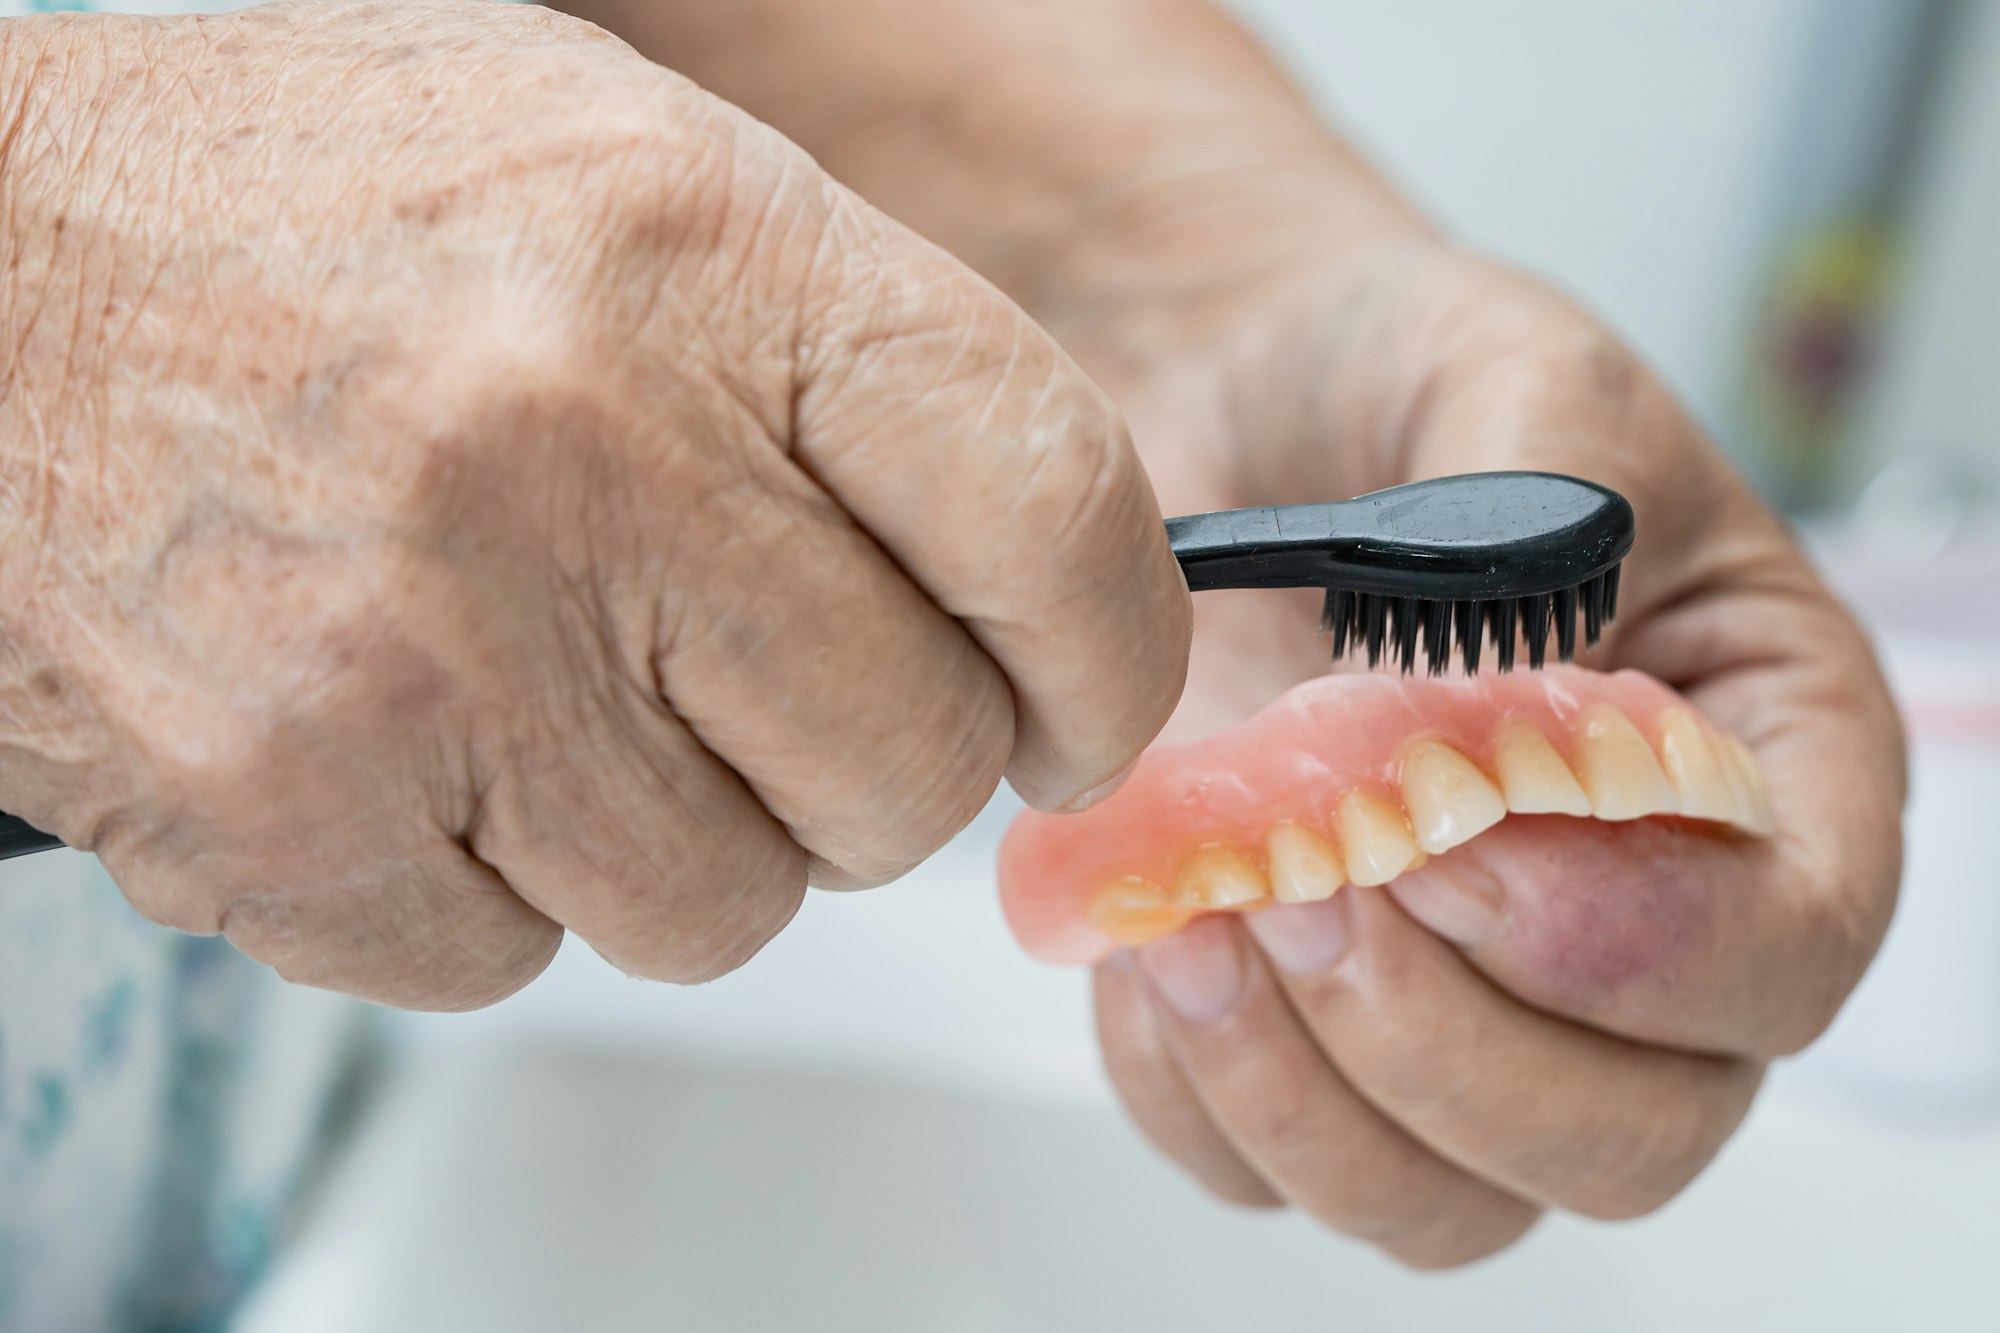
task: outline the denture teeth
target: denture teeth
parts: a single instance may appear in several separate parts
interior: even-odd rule
[[[1371,791],[1358,790],[1347,793],[1338,806],[1339,833],[1350,880],[1359,887],[1385,884],[1418,862],[1422,855],[1400,808]]]
[[[1647,741],[1623,714],[1607,705],[1597,705],[1586,711],[1576,751],[1580,782],[1590,799],[1591,813],[1600,820],[1619,821],[1677,812],[1678,802],[1673,788]]]
[[[1243,855],[1226,847],[1208,846],[1198,851],[1184,862],[1175,878],[1175,899],[1184,906],[1220,911],[1268,901],[1271,896],[1270,887],[1261,871]]]
[[[1086,912],[1086,921],[1091,927],[1125,947],[1137,947],[1181,930],[1193,917],[1193,910],[1174,904],[1161,886],[1139,876],[1127,876],[1104,886],[1092,898]]]
[[[1405,749],[1402,764],[1402,790],[1417,845],[1427,853],[1437,854],[1465,843],[1506,817],[1507,806],[1499,789],[1473,762],[1454,748],[1437,740],[1418,740]]]
[[[1278,903],[1300,903],[1330,898],[1346,881],[1346,871],[1338,849],[1314,832],[1286,820],[1275,825],[1266,836],[1272,894]]]
[[[1722,735],[1718,737],[1718,749],[1726,763],[1742,827],[1762,836],[1769,836],[1776,831],[1775,817],[1761,772],[1754,758],[1744,744],[1734,736]]]
[[[1709,738],[1708,731],[1687,709],[1672,709],[1662,719],[1660,748],[1663,765],[1677,795],[1680,813],[1686,817],[1724,822],[1742,822],[1738,798],[1721,754]]]
[[[1524,814],[1559,814],[1583,817],[1591,815],[1591,801],[1564,760],[1538,728],[1515,717],[1504,723],[1494,744],[1494,759],[1508,810]]]

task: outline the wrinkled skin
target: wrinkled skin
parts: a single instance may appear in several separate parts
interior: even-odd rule
[[[790,919],[808,882],[856,887],[893,878],[959,830],[1005,776],[1038,805],[1076,803],[1117,776],[1170,712],[1185,670],[1188,604],[1118,412],[1048,337],[983,279],[851,196],[778,135],[586,24],[529,7],[422,4],[277,6],[221,19],[10,19],[0,60],[7,112],[0,519],[0,804],[102,859],[142,913],[187,931],[219,932],[291,978],[403,1005],[459,1009],[495,1000],[538,973],[567,926],[633,974],[696,981],[738,965]]]
[[[1099,968],[1098,1019],[1112,1076],[1141,1127],[1221,1195],[1246,1202],[1290,1201],[1418,1266],[1453,1266],[1503,1247],[1549,1206],[1613,1219],[1649,1212],[1675,1195],[1717,1151],[1747,1109],[1767,1059],[1797,1050],[1825,1028],[1878,946],[1894,902],[1903,775],[1898,727],[1864,640],[1785,534],[1649,376],[1585,317],[1526,281],[1418,239],[1315,276],[1200,361],[1211,375],[1207,429],[1156,436],[1179,484],[1162,488],[1169,507],[1302,499],[1328,483],[1327,443],[1349,441],[1341,484],[1358,489],[1479,468],[1527,467],[1579,473],[1617,486],[1633,500],[1641,524],[1618,624],[1591,662],[1654,673],[1752,746],[1773,791],[1780,832],[1772,841],[1725,841],[1566,821],[1513,821],[1381,889],[1347,889],[1328,903],[1262,912],[1243,924],[1213,921]],[[1199,730],[1236,721],[1294,680],[1321,670],[1311,604],[1275,596],[1201,605],[1188,705],[1176,725]],[[1187,371],[1166,391],[1187,421]]]
[[[1779,833],[1766,843],[1670,836],[1657,826],[1574,823],[1558,857],[1550,821],[1516,820],[1383,889],[1345,889],[1330,902],[1216,919],[1099,967],[1095,993],[1107,1067],[1131,1115],[1159,1147],[1222,1198],[1253,1205],[1291,1204],[1418,1267],[1460,1265],[1508,1245],[1549,1208],[1620,1218],[1656,1209],[1698,1172],[1741,1120],[1767,1063],[1822,1031],[1880,943],[1895,899],[1904,777],[1900,729],[1865,640],[1785,532],[1649,373],[1596,323],[1546,289],[1443,242],[1325,131],[1269,62],[1204,0],[1099,0],[1068,6],[994,6],[978,0],[741,0],[735,7],[666,7],[591,0],[591,10],[797,136],[844,178],[986,270],[1024,301],[1122,401],[1168,512],[1323,499],[1444,473],[1523,466],[1573,472],[1617,486],[1635,502],[1640,526],[1615,631],[1592,661],[1654,673],[1752,746],[1774,792]],[[1311,595],[1236,593],[1199,598],[1191,684],[1172,731],[1186,737],[1237,722],[1325,664]],[[788,61],[834,71],[845,98],[760,73]],[[931,47],[922,71],[896,62],[897,36],[920,10]],[[736,39],[753,30],[767,41],[753,60]]]
[[[7,29],[7,282],[0,803],[103,853],[134,901],[158,919],[229,935],[294,975],[406,1003],[477,1004],[532,976],[567,924],[631,970],[686,979],[723,970],[784,922],[810,869],[828,884],[879,880],[955,829],[1004,769],[1041,805],[1099,786],[1146,740],[1178,689],[1185,613],[1113,410],[1011,306],[860,204],[763,131],[589,31],[541,14],[404,7],[273,11],[205,24],[37,20]],[[1202,927],[1100,968],[1097,1003],[1108,1068],[1139,1126],[1221,1197],[1294,1205],[1415,1265],[1461,1264],[1508,1244],[1546,1207],[1627,1217],[1668,1199],[1734,1129],[1767,1061],[1824,1026],[1878,944],[1893,902],[1903,778],[1896,723],[1864,642],[1775,521],[1617,342],[1547,291],[1443,244],[1328,136],[1265,59],[1202,0],[739,0],[711,5],[589,0],[588,13],[800,140],[837,174],[986,273],[1058,335],[1129,413],[1170,510],[1342,495],[1438,472],[1529,465],[1581,472],[1626,490],[1642,521],[1620,625],[1600,661],[1652,671],[1752,743],[1777,798],[1778,837],[1672,859],[1645,828],[1589,831],[1561,867],[1502,830],[1388,887]],[[1180,730],[1234,722],[1323,664],[1309,598],[1207,598]],[[51,94],[25,98],[21,33],[38,33]]]

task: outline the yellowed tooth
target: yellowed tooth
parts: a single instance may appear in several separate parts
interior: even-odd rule
[[[1591,802],[1568,765],[1536,726],[1514,717],[1503,724],[1494,744],[1494,759],[1507,808],[1514,813],[1590,816]]]
[[[1370,791],[1356,790],[1343,797],[1338,808],[1339,831],[1349,878],[1358,886],[1385,884],[1418,862],[1422,856],[1402,811],[1386,799]]]
[[[1086,912],[1086,921],[1095,929],[1126,947],[1137,947],[1172,934],[1183,928],[1196,915],[1193,910],[1174,903],[1162,887],[1138,876],[1127,876],[1105,885],[1092,899]]]
[[[1505,817],[1508,808],[1499,789],[1472,761],[1451,746],[1430,738],[1413,742],[1403,751],[1401,781],[1402,791],[1417,845],[1429,853],[1440,853],[1467,842]]]
[[[1724,760],[1709,738],[1708,729],[1686,709],[1671,709],[1662,718],[1660,751],[1663,765],[1677,795],[1680,814],[1692,818],[1737,823],[1738,804]]]
[[[1197,851],[1182,864],[1175,878],[1175,899],[1184,906],[1221,910],[1242,907],[1267,901],[1271,898],[1270,888],[1264,876],[1248,858],[1226,847],[1208,846]]]
[[[1760,767],[1745,745],[1734,736],[1719,735],[1718,750],[1726,762],[1738,817],[1736,822],[1750,831],[1768,837],[1776,831],[1775,817]]]
[[[1338,850],[1315,832],[1286,820],[1273,826],[1266,838],[1273,897],[1280,903],[1300,903],[1330,898],[1346,881],[1346,872]]]
[[[1678,802],[1673,788],[1650,746],[1632,723],[1610,705],[1597,705],[1586,711],[1576,751],[1580,782],[1590,799],[1592,815],[1601,820],[1618,821],[1677,812]]]

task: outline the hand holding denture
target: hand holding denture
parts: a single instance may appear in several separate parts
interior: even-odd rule
[[[1632,358],[1581,315],[1534,285],[1418,236],[1306,274],[1240,316],[1206,366],[1127,396],[1170,512],[1313,500],[1424,478],[1495,469],[1565,471],[1616,487],[1637,509],[1638,542],[1624,568],[1619,618],[1580,666],[1495,674],[1491,639],[1478,677],[1326,672],[1318,600],[1308,593],[1200,593],[1190,690],[1174,726],[1118,795],[1081,816],[1023,816],[1001,857],[1005,907],[1023,945],[1053,963],[1096,963],[1100,1031],[1112,1080],[1145,1133],[1222,1197],[1250,1204],[1293,1203],[1417,1266],[1457,1265],[1510,1243],[1547,1207],[1615,1218],[1658,1208],[1708,1161],[1747,1110],[1767,1059],[1798,1049],[1826,1025],[1877,946],[1894,898],[1902,776],[1898,725],[1865,642],[1781,527]],[[1187,384],[1207,380],[1215,401],[1189,406]]]

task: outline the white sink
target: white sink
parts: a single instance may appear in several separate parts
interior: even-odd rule
[[[1988,1279],[2000,1223],[2000,1136],[1930,1140],[1834,1119],[1785,1098],[1769,1099],[1719,1166],[1664,1216],[1615,1228],[1551,1221],[1514,1252],[1460,1275],[1413,1276],[1292,1216],[1235,1213],[1210,1203],[1156,1160],[1107,1109],[1036,1104],[861,1079],[735,1070],[510,1039],[431,1056],[399,1086],[290,1263],[241,1325],[241,1333],[389,1333],[816,1329],[873,1333],[1269,1330],[1303,1328],[1586,1331],[1805,1330],[1820,1333],[2000,1329],[2000,1291]]]
[[[814,1329],[873,1333],[1268,1330],[1289,1328],[1616,1330],[1985,1330],[2000,1328],[2000,1289],[1987,1280],[2000,1227],[2000,1129],[1942,1131],[1843,1112],[1781,1079],[1719,1165],[1664,1216],[1615,1228],[1551,1221],[1517,1251],[1462,1275],[1415,1277],[1294,1217],[1240,1214],[1212,1204],[1152,1155],[1114,1113],[1098,1072],[1082,977],[1025,963],[1006,937],[990,894],[991,840],[1008,812],[999,807],[922,873],[884,892],[812,898],[797,925],[736,977],[691,992],[628,981],[574,948],[538,986],[484,1016],[413,1021],[405,1066],[287,1264],[241,1326],[243,1333],[383,1333]]]

